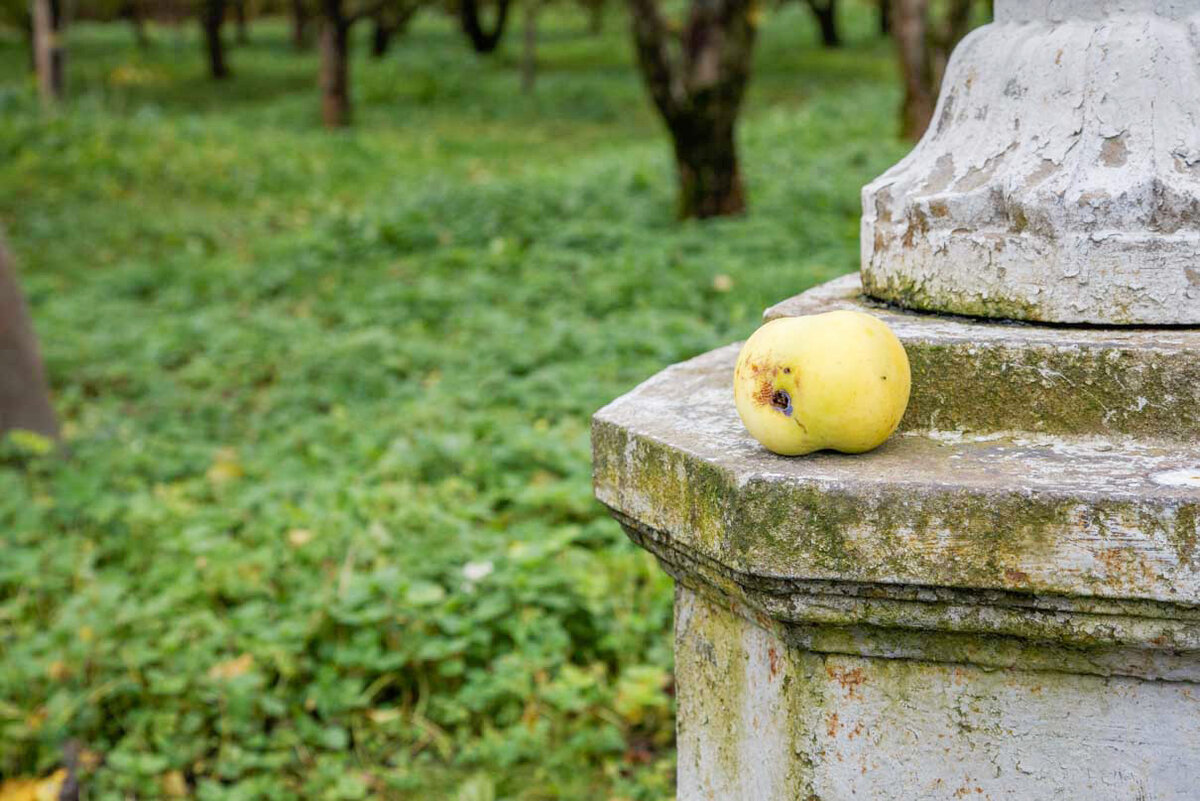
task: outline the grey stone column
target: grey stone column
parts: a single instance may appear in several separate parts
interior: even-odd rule
[[[899,432],[879,450],[863,455],[776,456],[750,439],[736,415],[731,388],[737,343],[671,367],[599,411],[593,419],[594,490],[635,542],[653,553],[677,582],[675,640],[678,710],[678,794],[681,801],[983,801],[1196,801],[1200,796],[1200,261],[1196,257],[1200,225],[1200,0],[997,0],[998,21],[967,38],[952,60],[936,124],[911,155],[864,190],[863,270],[768,308],[767,318],[852,308],[882,317],[903,341],[913,369],[913,394]],[[1096,324],[1087,327],[1017,324],[988,317]]]

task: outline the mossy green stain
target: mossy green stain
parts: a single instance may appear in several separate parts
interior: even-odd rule
[[[1073,435],[1102,435],[1123,434],[1157,439],[1190,440],[1200,436],[1200,403],[1196,403],[1200,378],[1200,360],[1171,360],[1164,354],[1115,348],[1070,348],[989,346],[970,343],[938,344],[917,341],[906,343],[913,376],[913,390],[900,430],[942,429],[984,432],[1014,430]]]

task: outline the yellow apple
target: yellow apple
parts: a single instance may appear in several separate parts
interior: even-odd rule
[[[802,455],[826,448],[854,454],[868,451],[882,444],[898,426],[906,408],[910,391],[910,366],[902,344],[885,323],[868,314],[847,309],[808,316],[776,319],[763,325],[745,342],[737,361],[734,378],[734,393],[737,410],[749,433],[769,450],[784,455]]]

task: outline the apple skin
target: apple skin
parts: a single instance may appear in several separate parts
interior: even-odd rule
[[[777,319],[764,324],[743,344],[734,373],[734,393],[737,410],[749,433],[769,450],[782,455],[801,455],[824,449],[858,454],[878,447],[895,431],[907,407],[911,383],[910,368],[904,347],[883,321],[863,312],[840,310],[815,315]]]

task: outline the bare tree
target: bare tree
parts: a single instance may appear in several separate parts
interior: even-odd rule
[[[0,432],[16,429],[30,430],[50,437],[58,437],[58,427],[50,400],[43,368],[29,314],[8,255],[0,243]]]
[[[141,49],[146,49],[150,44],[150,39],[147,33],[145,23],[145,10],[143,6],[143,0],[128,0],[121,7],[121,15],[129,21],[134,33],[136,44]]]
[[[344,127],[351,123],[352,105],[349,83],[349,44],[351,27],[359,20],[373,16],[399,0],[320,0],[321,22],[319,35],[320,67],[319,82],[322,100],[322,119],[325,126],[332,129]]]
[[[248,7],[249,0],[234,0],[234,10],[236,26],[236,41],[238,45],[245,45],[249,43],[249,19],[250,10]]]
[[[327,128],[338,128],[349,125],[351,112],[351,99],[349,93],[349,78],[348,49],[350,28],[355,19],[347,10],[345,0],[321,0],[322,17],[319,34],[320,66],[319,82],[322,100],[322,121]]]
[[[387,54],[394,37],[405,32],[422,4],[417,0],[396,0],[380,7],[372,15],[373,26],[371,52],[373,57],[380,58]]]
[[[749,77],[755,33],[754,0],[691,0],[685,23],[675,33],[662,16],[657,0],[629,0],[634,41],[642,78],[672,137],[679,182],[678,214],[683,218],[741,214],[745,209],[745,194],[736,154],[735,125]]]
[[[945,5],[943,16],[935,18],[930,8],[930,0],[894,0],[891,23],[896,41],[905,93],[901,113],[901,129],[904,136],[913,140],[920,139],[931,121],[945,68],[952,50],[970,29],[973,0],[949,0]]]
[[[478,0],[459,0],[460,21],[463,30],[477,53],[489,53],[495,50],[501,39],[504,31],[510,0],[497,0],[496,21],[491,31],[484,30]]]
[[[537,19],[541,4],[540,0],[524,0],[524,16],[523,47],[521,65],[521,86],[523,92],[530,93],[534,90],[537,70]]]
[[[309,26],[311,14],[308,0],[291,0],[292,40],[294,49],[301,51],[308,49],[310,44],[309,33]]]
[[[825,47],[834,48],[839,47],[842,43],[837,23],[837,0],[806,0],[807,4],[812,12],[818,24],[822,43]]]
[[[66,23],[62,0],[32,0],[32,38],[34,62],[38,80],[39,91],[43,104],[48,107],[55,105],[62,100],[65,90],[65,73],[66,51],[64,37]]]
[[[584,7],[588,15],[588,34],[595,36],[600,35],[603,31],[604,26],[605,4],[605,0],[580,0],[580,4]]]
[[[206,51],[211,77],[218,80],[227,78],[231,74],[226,59],[222,31],[226,14],[226,0],[202,0],[200,7],[200,20],[203,31]]]

